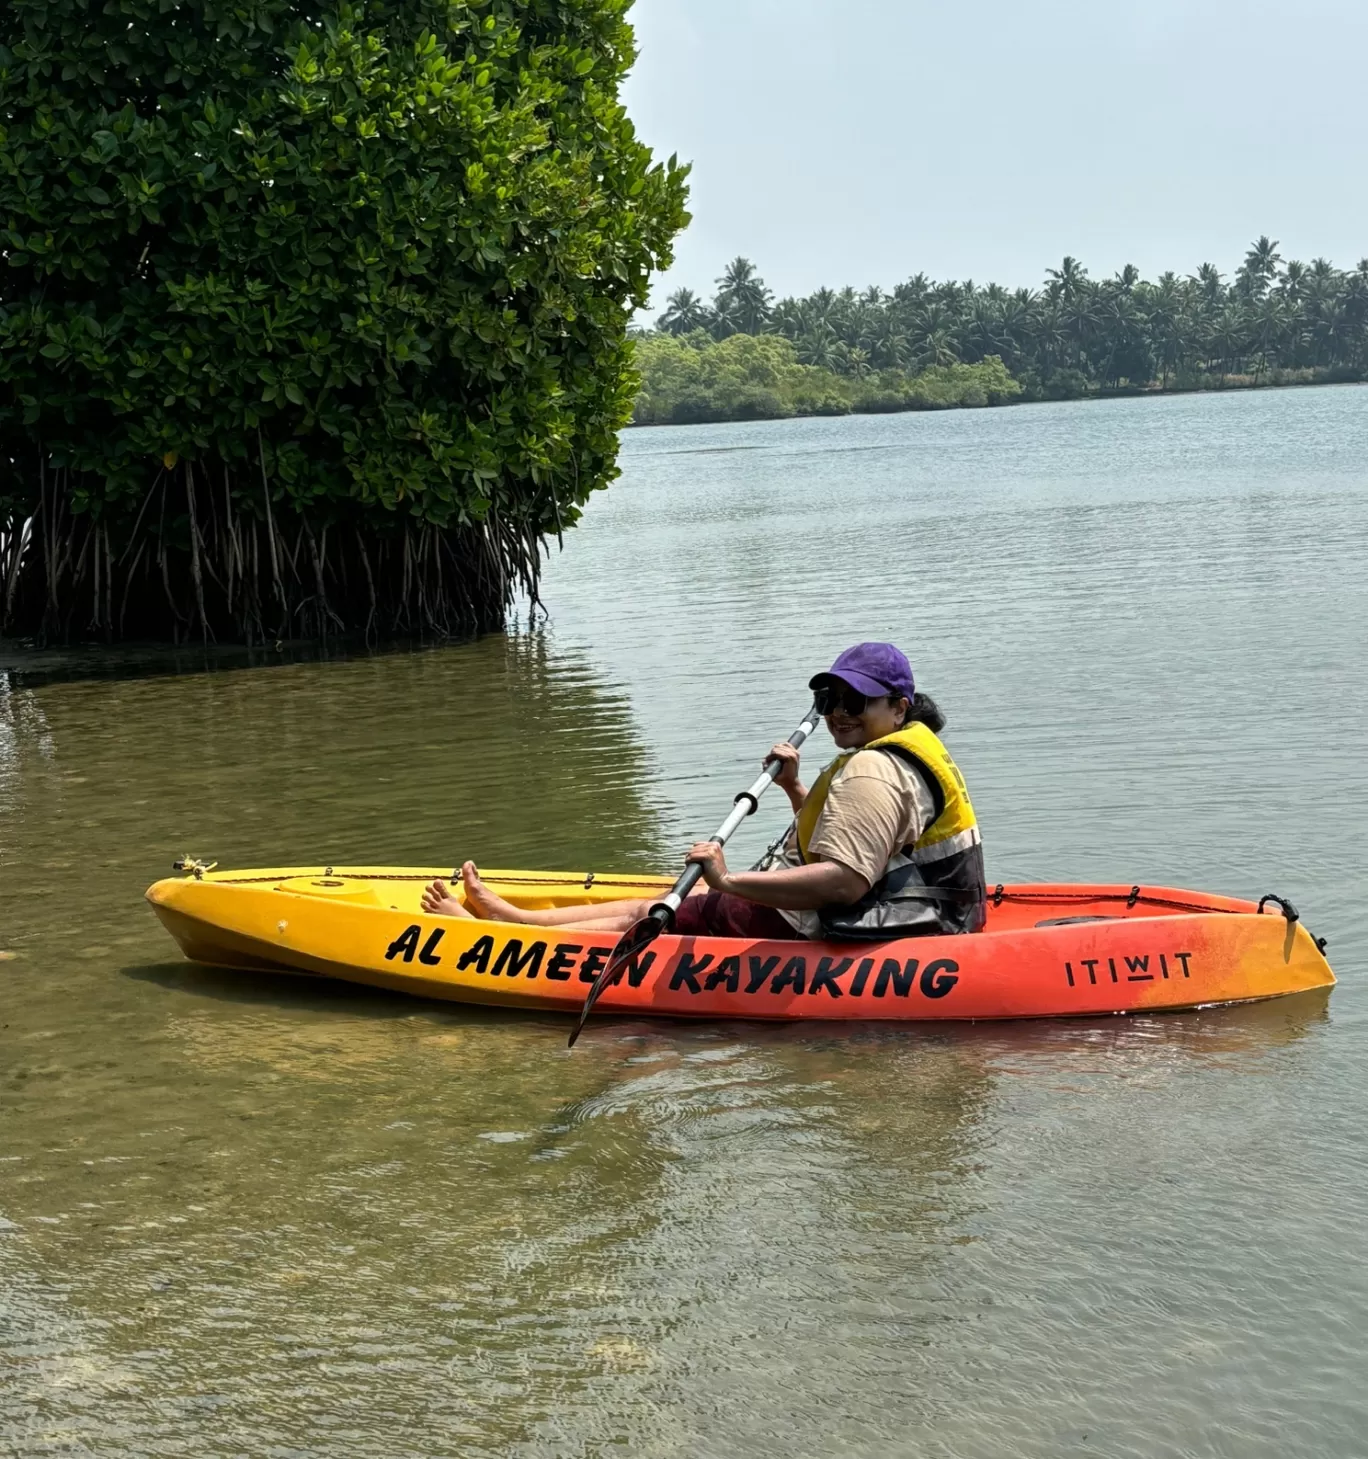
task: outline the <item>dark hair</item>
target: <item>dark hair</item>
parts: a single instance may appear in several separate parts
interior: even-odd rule
[[[919,722],[924,724],[934,733],[939,734],[946,724],[946,717],[937,704],[929,695],[919,691],[914,694],[904,719],[904,726]],[[908,702],[905,695],[891,694],[888,701],[896,708],[900,702]]]

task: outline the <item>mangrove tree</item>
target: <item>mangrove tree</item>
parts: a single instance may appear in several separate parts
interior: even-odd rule
[[[439,633],[497,628],[519,586],[535,594],[543,542],[573,524],[588,494],[614,476],[617,439],[636,392],[625,328],[685,220],[685,168],[654,162],[618,102],[618,85],[634,57],[627,0],[11,0],[0,12],[0,608],[5,632],[36,637],[274,638],[342,632]]]

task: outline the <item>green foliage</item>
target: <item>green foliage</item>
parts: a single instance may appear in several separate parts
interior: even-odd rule
[[[905,391],[905,409],[938,409],[1007,404],[1020,396],[1023,388],[1011,375],[999,357],[991,356],[971,364],[957,362],[946,365],[934,365],[909,378]]]
[[[893,370],[860,379],[839,376],[828,370],[800,362],[795,344],[782,336],[735,333],[718,342],[702,330],[679,337],[666,334],[643,335],[635,340],[636,360],[642,383],[633,420],[640,425],[909,410],[1004,403],[1019,394],[1021,388],[998,359],[929,368],[917,375]]]
[[[685,168],[654,164],[617,101],[617,87],[635,55],[622,0],[122,0],[10,0],[0,22],[0,532],[38,511],[40,480],[60,481],[62,521],[111,529],[105,555],[132,550],[136,522],[163,470],[159,552],[193,569],[196,480],[224,482],[227,516],[362,530],[367,537],[417,530],[500,533],[517,558],[502,565],[535,581],[537,541],[572,524],[589,493],[615,476],[616,439],[636,392],[625,326],[684,221]],[[225,601],[219,618],[240,628],[242,612]],[[19,579],[33,576],[40,554],[29,553]]]
[[[706,334],[698,333],[678,338],[665,335],[641,337],[635,341],[636,366],[643,380],[634,417],[637,424],[767,418],[816,413],[843,413],[850,408],[834,382],[813,368],[797,364],[791,342],[778,337],[734,334],[717,344]]]
[[[740,331],[777,334],[794,343],[796,361],[857,382],[894,371],[912,372],[997,359],[1023,386],[1024,399],[1059,399],[1117,389],[1207,388],[1298,379],[1353,379],[1368,376],[1368,258],[1346,272],[1319,258],[1309,265],[1281,259],[1276,240],[1256,239],[1229,286],[1209,262],[1186,279],[1169,272],[1149,283],[1129,264],[1112,279],[1093,281],[1077,258],[1066,257],[1038,291],[929,280],[919,273],[886,295],[879,289],[820,289],[805,298],[774,301],[752,263],[741,257],[729,264],[710,305],[686,288],[672,293],[657,323],[663,333],[681,335],[700,330],[719,340]],[[898,409],[898,390],[879,389],[864,397]]]

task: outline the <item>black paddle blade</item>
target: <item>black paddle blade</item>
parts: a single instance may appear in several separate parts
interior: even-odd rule
[[[569,1037],[568,1046],[573,1048],[594,1005],[605,988],[620,980],[624,968],[662,933],[673,919],[669,909],[662,906],[653,909],[625,932],[619,940],[609,960],[592,984],[582,1006],[577,1022]]]

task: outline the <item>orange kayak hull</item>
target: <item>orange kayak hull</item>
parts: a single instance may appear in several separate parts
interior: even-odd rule
[[[1169,888],[1032,884],[996,889],[985,931],[969,936],[917,938],[865,944],[662,936],[598,1003],[602,1013],[719,1019],[812,1020],[988,1020],[1135,1013],[1254,1001],[1329,987],[1336,981],[1319,943],[1275,901],[1260,910],[1254,902]],[[575,1012],[611,950],[612,939],[566,929],[425,915],[417,905],[421,886],[439,873],[405,869],[295,869],[214,873],[164,880],[149,888],[148,901],[189,958],[218,965],[335,978],[422,996],[505,1007]],[[503,894],[529,908],[661,895],[667,879],[491,871],[486,879]]]

